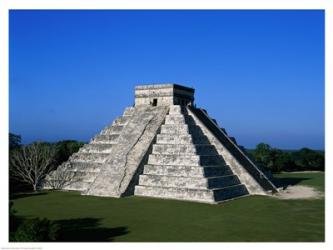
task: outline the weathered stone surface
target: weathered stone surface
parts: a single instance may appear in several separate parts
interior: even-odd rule
[[[90,153],[80,152],[80,154],[76,154],[71,158],[73,162],[90,162],[103,163],[105,160],[109,155],[109,153],[96,153],[88,152]]]
[[[101,144],[117,144],[118,142],[119,134],[100,134],[93,138],[92,143]]]
[[[211,155],[207,156],[203,155],[191,155],[177,154],[171,155],[151,154],[149,157],[148,164],[157,165],[171,165],[192,166],[213,165],[224,165],[225,163],[222,157],[218,155]]]
[[[114,143],[110,144],[104,143],[106,144],[94,144],[90,143],[92,144],[87,144],[83,146],[80,150],[80,152],[85,153],[110,153],[113,145],[114,145]]]
[[[135,191],[135,195],[140,196],[144,196],[169,199],[184,200],[194,201],[208,203],[215,203],[214,200],[214,193],[212,190],[204,189],[194,189],[175,187],[166,187],[144,186],[136,186]]]
[[[178,166],[166,165],[168,166],[162,165],[145,165],[144,170],[144,174],[151,175],[160,175],[171,176],[194,177],[207,177],[220,176],[233,175],[233,173],[229,167],[227,166],[200,166],[202,167],[194,166]]]
[[[168,134],[172,133],[176,135],[175,136],[178,134],[187,134],[189,131],[188,126],[183,124],[176,125],[172,124],[163,124],[161,128],[161,134]]]
[[[121,126],[126,125],[129,120],[130,120],[131,116],[123,116],[121,117],[116,119],[112,124],[113,125],[117,126]]]
[[[113,125],[115,126],[111,126],[110,129],[103,130],[101,133],[101,135],[107,135],[120,134],[123,129],[124,125]]]
[[[185,123],[189,125],[195,125],[194,121],[188,116],[169,115],[166,119],[165,124],[170,125],[170,124],[172,125],[176,124],[177,125],[181,124],[183,125]]]
[[[73,161],[71,162],[70,163],[71,167],[64,169],[67,171],[78,171],[95,172],[99,172],[101,167],[103,166],[103,163],[93,162],[77,162]]]
[[[222,188],[226,187],[240,184],[239,180],[236,175],[225,176],[219,177],[221,176],[216,176],[208,178],[202,177],[197,177],[191,176],[187,177],[179,176],[174,176],[168,175],[170,176],[160,175],[150,175],[144,174],[146,175],[141,175],[139,181],[139,185],[147,186],[170,187],[179,187],[197,189],[205,189]]]
[[[201,144],[203,145],[197,144],[198,145],[190,144],[156,144],[154,145],[153,146],[153,154],[171,154],[175,155],[180,154],[190,155],[194,154],[203,155],[217,155],[217,151],[216,151],[214,146],[207,144]]]

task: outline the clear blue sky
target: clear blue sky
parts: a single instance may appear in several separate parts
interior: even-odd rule
[[[239,144],[252,148],[258,143],[265,142],[274,147],[289,149],[308,147],[315,149],[324,149],[324,11],[46,11],[10,11],[10,54],[9,111],[10,131],[21,135],[24,143],[40,140],[52,141],[71,139],[87,141],[122,113],[125,107],[134,104],[134,86],[138,83],[172,82],[194,87],[197,106],[205,108],[231,136],[235,136]]]

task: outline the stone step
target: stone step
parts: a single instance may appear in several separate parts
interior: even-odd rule
[[[153,147],[152,153],[155,154],[176,154],[174,155],[183,154],[187,154],[208,155],[218,155],[218,153],[213,145],[207,144],[154,144]]]
[[[102,167],[105,164],[101,163],[85,162],[70,162],[69,165],[71,165],[67,168],[69,172],[70,171],[78,171],[95,172],[99,172]]]
[[[124,116],[132,116],[135,111],[135,108],[133,107],[127,107],[124,112],[123,115]]]
[[[95,136],[91,142],[91,143],[108,144],[113,144],[111,143],[116,144],[117,142],[118,137],[119,139],[119,134],[114,134],[108,135],[104,134],[100,134],[96,136]]]
[[[215,156],[207,155],[209,156],[201,155],[168,155],[154,154],[150,154],[148,160],[148,164],[155,165],[169,165],[190,166],[196,166],[217,165],[226,165],[224,159],[219,155],[213,155]]]
[[[168,166],[162,165],[145,165],[143,174],[150,175],[167,175],[171,176],[194,177],[204,177],[221,176],[232,175],[233,173],[229,167],[227,166],[223,166],[219,165],[215,166],[206,166],[202,167],[194,166],[182,166],[166,165]]]
[[[63,190],[74,191],[81,191],[81,192],[85,191],[90,187],[91,183],[89,182],[77,181],[79,182],[74,182],[70,184],[63,187],[62,188]]]
[[[70,159],[72,163],[73,162],[91,162],[102,163],[111,155],[108,153],[87,153],[79,152],[81,153],[73,154]]]
[[[104,135],[120,134],[124,127],[124,125],[115,125],[111,126],[109,128],[105,129],[99,134]]]
[[[119,117],[116,119],[115,120],[112,124],[113,125],[126,125],[131,118],[131,116],[122,116],[120,117]]]
[[[232,186],[221,189],[218,189],[214,190],[214,198],[216,202],[221,202],[227,200],[233,199],[239,197],[249,195],[249,193],[247,189],[244,184],[240,184],[238,185]]]
[[[100,134],[104,134],[114,126],[111,125],[113,124],[109,125],[105,127],[101,130]]]
[[[171,105],[169,110],[169,114],[186,114],[187,112],[186,108],[184,106],[176,105]]]
[[[73,174],[73,182],[86,182],[90,183],[93,182],[99,173],[100,172],[96,172],[80,171],[67,171],[70,173],[72,172]]]
[[[168,187],[190,188],[197,189],[206,189],[223,188],[240,184],[239,179],[234,175],[218,177],[212,177],[208,178],[200,177],[184,177],[174,176],[152,175],[140,175],[139,180],[139,185],[142,186]]]
[[[103,144],[89,143],[91,144],[87,144],[82,147],[79,152],[86,153],[110,153],[113,145],[115,144]]]
[[[176,136],[176,135],[183,134],[190,134],[193,136],[205,136],[203,132],[201,131],[200,127],[196,125],[180,124],[165,124],[161,126],[161,134],[168,134]]]
[[[159,187],[139,186],[135,186],[135,195],[139,196],[160,198],[169,199],[184,200],[201,202],[214,204],[226,200],[246,195],[248,194],[247,190],[244,185],[235,185],[237,186],[232,186],[220,189],[206,189],[208,190],[198,189],[177,188],[171,187]]]
[[[189,129],[187,124],[165,124],[161,126],[161,134],[189,134]]]
[[[189,135],[181,135],[176,137],[176,136],[173,137],[169,135],[162,134],[158,134],[157,136],[156,143],[159,144],[193,144],[192,137]]]
[[[54,187],[52,186],[53,184],[57,185],[60,183],[62,183],[73,180],[73,179],[75,175],[75,171],[60,169],[59,168],[55,170],[50,172],[45,178],[45,182],[48,187]]]
[[[201,202],[210,203],[214,203],[214,194],[212,190],[193,189],[166,187],[160,187],[140,186],[135,186],[135,188],[134,195],[139,196],[159,198],[173,199],[180,200],[185,200]]]
[[[192,117],[185,115],[186,116],[180,115],[167,115],[165,120],[165,124],[184,124],[195,125],[195,122]]]
[[[203,136],[199,136],[193,137],[190,135],[179,135],[175,136],[167,134],[158,134],[157,137],[156,143],[159,144],[210,144],[210,143],[207,137]]]
[[[241,184],[240,180],[239,179],[236,175],[230,175],[228,176],[219,176],[207,178],[208,186],[209,189],[213,189],[224,188]]]
[[[58,171],[57,169],[57,173],[52,173],[48,178],[50,182],[49,188],[53,188],[54,187],[52,183],[56,185],[61,185],[61,189],[83,191],[87,189],[90,185],[96,178],[99,173],[97,172],[75,171],[70,170],[64,171]],[[61,178],[59,182],[63,184],[58,184],[57,178]]]
[[[180,113],[176,114],[170,114],[170,113],[165,117],[172,118],[189,118],[190,116],[189,115]]]

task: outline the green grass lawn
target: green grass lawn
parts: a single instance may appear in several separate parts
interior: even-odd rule
[[[108,241],[143,242],[275,242],[280,241],[285,242],[324,241],[324,199],[310,200],[279,200],[275,198],[259,196],[254,196],[243,198],[217,205],[212,205],[180,201],[135,197],[129,197],[120,199],[83,196],[76,192],[55,192],[40,193],[35,195],[19,195],[13,198],[14,206],[18,216],[24,218],[45,217],[60,224],[62,229],[61,241]],[[282,184],[306,185],[313,186],[324,191],[324,173],[284,173],[276,176]]]

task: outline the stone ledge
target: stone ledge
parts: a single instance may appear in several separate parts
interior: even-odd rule
[[[188,188],[193,189],[209,189],[224,188],[240,184],[239,179],[235,175],[221,176],[215,176],[207,178],[208,177],[195,177],[191,176],[187,177],[176,176],[162,175],[150,175],[144,174],[146,175],[141,175],[139,181],[139,185],[144,186],[170,187]]]
[[[227,166],[199,166],[201,167],[195,166],[175,166],[153,165],[145,165],[144,168],[144,174],[163,175],[172,175],[176,173],[177,173],[178,176],[189,177],[193,176],[194,177],[205,177],[216,176],[231,175],[233,174],[229,167]]]

